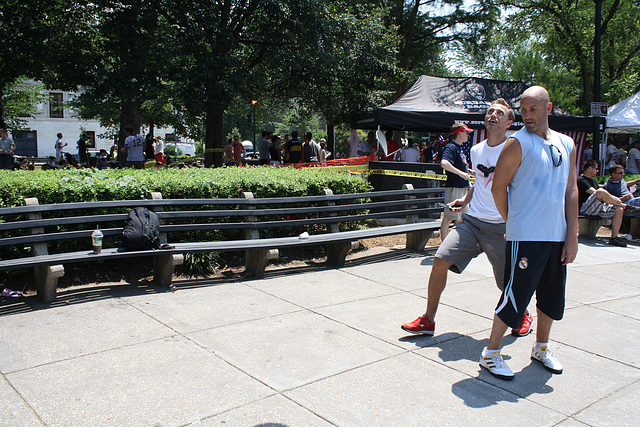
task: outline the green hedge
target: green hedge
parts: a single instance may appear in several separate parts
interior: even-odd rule
[[[177,169],[150,169],[142,170],[122,169],[98,170],[92,169],[32,171],[0,171],[3,188],[0,198],[0,206],[21,206],[25,197],[37,197],[40,204],[87,201],[145,199],[151,191],[161,192],[164,198],[239,198],[243,191],[252,191],[257,198],[290,196],[319,195],[324,188],[331,188],[335,194],[356,193],[372,190],[370,184],[361,178],[321,168],[311,168],[305,169],[260,167],[246,168],[232,168],[203,169],[199,168]]]

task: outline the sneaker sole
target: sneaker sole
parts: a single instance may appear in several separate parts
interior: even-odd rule
[[[545,369],[554,374],[562,374],[563,370],[563,369],[558,370],[548,367],[541,361],[534,357],[531,357],[531,360],[539,362]]]
[[[479,366],[487,371],[493,376],[500,379],[510,381],[511,379],[512,381],[515,376],[508,376],[497,374],[491,371],[491,370],[480,363],[479,362]]]
[[[400,328],[406,332],[416,335],[425,335],[432,336],[434,335],[434,331],[413,331],[408,329],[403,326]]]
[[[511,335],[518,337],[524,337],[532,333],[533,329],[534,328],[530,328],[529,331],[524,334],[522,334],[513,329],[512,330]]]

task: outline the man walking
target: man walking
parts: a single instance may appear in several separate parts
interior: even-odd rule
[[[304,158],[303,162],[307,163],[314,162],[318,162],[320,158],[320,148],[319,144],[312,139],[312,132],[307,132],[304,136],[305,140],[303,148],[303,154]]]
[[[55,149],[56,157],[55,162],[60,163],[64,160],[63,157],[63,151],[62,151],[65,146],[67,146],[67,143],[63,143],[63,134],[58,132],[57,137],[55,144]]]
[[[11,137],[9,137],[7,129],[3,128],[0,128],[0,169],[11,169],[13,161],[13,156],[16,146],[14,142]]]
[[[84,166],[89,166],[88,159],[87,147],[86,143],[89,138],[87,133],[82,133],[80,138],[77,142],[78,154],[79,162]]]
[[[576,155],[573,139],[549,129],[548,116],[553,107],[546,89],[537,85],[526,89],[521,98],[521,113],[525,127],[509,138],[497,162],[492,191],[496,205],[506,224],[507,246],[505,268],[505,287],[496,309],[488,345],[481,353],[480,366],[500,379],[513,380],[514,374],[503,359],[500,352],[501,340],[508,327],[517,327],[534,293],[536,293],[538,315],[535,341],[531,355],[532,359],[541,362],[546,369],[559,375],[563,368],[549,346],[550,329],[554,320],[560,320],[563,316],[565,299],[566,265],[574,261],[578,250],[578,196],[576,170]]]
[[[494,101],[489,107],[485,116],[485,126],[488,138],[471,148],[471,160],[478,170],[474,185],[464,197],[450,203],[458,210],[469,205],[469,211],[464,216],[464,220],[456,225],[447,236],[435,255],[428,284],[426,313],[412,322],[402,325],[402,329],[409,333],[418,334],[433,335],[435,328],[435,318],[441,295],[445,288],[448,270],[458,273],[463,271],[472,259],[484,251],[492,265],[498,289],[503,290],[505,242],[505,222],[496,207],[491,192],[492,183],[496,162],[505,144],[506,138],[505,134],[515,119],[515,113],[503,98]],[[524,336],[531,332],[532,315],[528,314],[523,317],[519,326],[512,331],[513,335]]]
[[[271,132],[264,130],[262,132],[262,138],[258,142],[257,146],[259,155],[259,161],[260,165],[268,165],[270,160],[270,154],[269,149],[271,144],[270,140]]]

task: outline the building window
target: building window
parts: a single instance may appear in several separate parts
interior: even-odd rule
[[[49,104],[50,116],[52,118],[64,118],[63,101],[63,93],[50,93],[50,100]]]
[[[88,135],[88,139],[86,143],[87,148],[95,148],[95,141],[96,137],[95,135],[95,131],[88,131],[84,132]]]

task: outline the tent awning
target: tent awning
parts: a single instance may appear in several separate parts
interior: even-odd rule
[[[416,131],[447,131],[454,122],[463,122],[472,128],[484,128],[484,114],[492,101],[502,97],[518,112],[521,95],[528,86],[522,82],[504,81],[467,77],[462,78],[425,76],[423,75],[399,98],[390,105],[358,115],[352,122],[352,129],[382,129]],[[573,115],[554,107],[549,119],[551,129],[562,131],[593,131],[594,123],[592,118]],[[523,124],[521,117],[517,114],[513,129],[521,128]]]
[[[640,91],[614,105],[609,108],[607,118],[607,127],[611,133],[636,133],[640,132]]]

